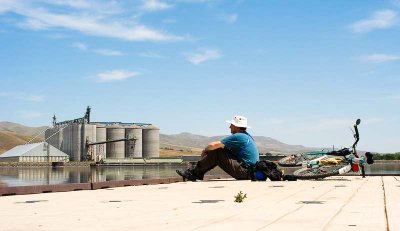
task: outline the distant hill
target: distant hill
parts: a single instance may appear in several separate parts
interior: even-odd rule
[[[35,127],[30,127],[26,126],[16,123],[4,121],[2,122],[0,122],[0,131],[4,131],[13,132],[24,135],[29,136],[35,136],[39,133],[47,129],[48,128],[47,126]],[[40,136],[44,138],[44,133]]]
[[[200,154],[203,148],[209,143],[213,141],[221,140],[224,136],[215,136],[209,137],[185,132],[183,133],[171,135],[160,134],[160,155],[164,156],[181,155],[191,155]],[[46,126],[36,127],[30,127],[15,123],[9,122],[0,122],[0,154],[20,144],[24,144],[30,140],[35,136],[46,129]],[[312,148],[308,148],[300,145],[289,145],[269,137],[259,136],[253,136],[261,153],[284,154],[295,153],[313,150]],[[41,134],[35,142],[43,141],[44,137],[44,134]]]
[[[34,128],[10,122],[0,122],[0,154],[18,145],[25,144],[33,138],[39,133],[47,128],[46,126],[38,127],[34,127]],[[41,142],[44,138],[44,134],[43,134],[33,141],[35,142]]]
[[[5,152],[5,151],[9,150],[18,145],[25,144],[33,138],[35,138],[33,136],[29,136],[20,134],[14,132],[4,131],[0,131],[0,154]],[[40,137],[36,139],[32,142],[39,142],[43,140],[43,138],[40,138]]]
[[[216,136],[210,137],[198,135],[193,134],[185,132],[180,134],[170,135],[160,134],[160,145],[161,149],[171,149],[180,150],[183,152],[191,150],[194,152],[198,151],[199,152],[209,143],[213,141],[221,140],[224,136]],[[267,152],[275,154],[280,153],[284,154],[301,152],[313,150],[313,148],[310,148],[299,145],[292,145],[286,144],[274,139],[269,137],[259,136],[253,136],[261,153],[267,153]]]

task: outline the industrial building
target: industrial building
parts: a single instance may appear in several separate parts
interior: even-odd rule
[[[45,142],[41,142],[39,143],[27,144],[23,145],[19,145],[0,155],[0,161],[3,162],[69,162],[69,156],[65,153],[52,146]]]
[[[146,158],[147,159],[159,157],[159,128],[151,124],[143,123],[102,122],[90,122],[90,107],[88,107],[84,117],[76,119],[61,122],[57,122],[56,117],[53,117],[53,127],[45,131],[45,140],[50,144],[69,155],[71,161],[93,160],[98,161],[106,159]]]

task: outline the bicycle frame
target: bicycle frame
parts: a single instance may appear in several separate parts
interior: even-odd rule
[[[340,174],[344,174],[351,171],[355,172],[359,172],[361,167],[362,176],[365,177],[365,172],[364,163],[373,163],[372,156],[370,152],[366,162],[364,155],[361,157],[357,155],[356,147],[360,139],[357,126],[361,123],[359,118],[354,125],[354,129],[353,134],[355,141],[350,148],[344,148],[336,151],[324,152],[323,151],[317,152],[312,152],[304,153],[300,156],[294,156],[297,160],[302,158],[307,160],[301,162],[302,168],[294,172],[294,175],[299,178],[308,179],[312,179],[323,178],[329,176]],[[322,155],[321,157],[315,158],[310,160],[305,157],[308,155]],[[334,158],[331,156],[337,156],[342,158]],[[289,158],[284,161],[290,160]]]

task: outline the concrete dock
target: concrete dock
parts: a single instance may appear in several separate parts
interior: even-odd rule
[[[167,184],[120,187],[104,189],[8,196],[0,197],[0,230],[16,231],[21,230],[118,230],[221,230],[307,230],[400,230],[400,176],[375,176],[364,178],[356,176],[335,176],[323,180],[263,182],[237,181],[230,179],[193,182],[182,182]],[[242,203],[234,202],[235,196],[241,191],[247,195]]]

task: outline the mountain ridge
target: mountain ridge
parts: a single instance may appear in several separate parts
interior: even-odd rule
[[[199,154],[204,147],[211,142],[220,140],[227,135],[210,136],[212,137],[194,134],[189,132],[181,132],[183,133],[169,135],[165,134],[160,134],[160,154],[168,153],[166,155],[180,154],[184,155]],[[0,154],[20,144],[24,144],[38,134],[42,132],[48,127],[44,126],[36,127],[31,127],[7,121],[2,121],[0,124]],[[285,154],[303,152],[313,150],[312,148],[305,147],[301,145],[294,145],[286,144],[270,137],[262,136],[253,136],[254,139],[259,149],[260,153]],[[36,141],[42,141],[45,137],[43,132]]]
[[[199,135],[187,132],[181,132],[183,133],[168,135],[164,134],[160,134],[160,147],[167,146],[171,144],[183,147],[191,148],[204,148],[208,143],[219,140],[220,140],[227,135],[211,136],[211,137]],[[270,137],[262,136],[253,136],[254,139],[261,153],[276,153],[285,154],[301,152],[313,150],[313,148],[306,147],[301,145],[294,145],[286,144]]]

